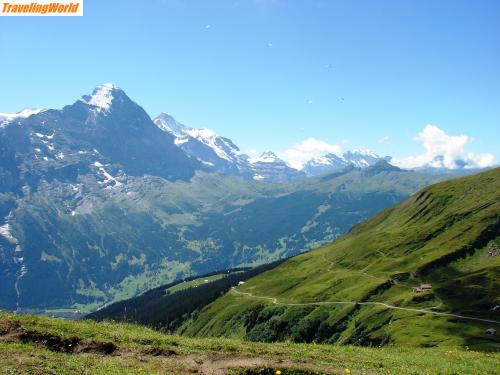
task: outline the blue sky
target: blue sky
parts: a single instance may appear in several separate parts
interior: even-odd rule
[[[290,150],[315,154],[311,148],[329,149],[369,148],[381,154],[423,159],[441,153],[479,160],[481,152],[500,160],[500,1],[420,0],[369,1],[271,0],[224,1],[124,0],[85,0],[84,17],[0,17],[0,57],[2,73],[0,81],[0,112],[15,112],[24,107],[59,108],[74,101],[101,83],[112,82],[121,87],[153,117],[164,110],[191,127],[208,127],[231,139],[244,150],[276,150],[286,157]],[[433,123],[436,128],[423,128]]]

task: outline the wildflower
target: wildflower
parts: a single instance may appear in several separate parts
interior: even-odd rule
[[[276,370],[276,375],[281,375],[281,371],[280,370]]]
[[[350,374],[351,372],[352,371],[348,368],[346,368],[345,371],[346,374]]]

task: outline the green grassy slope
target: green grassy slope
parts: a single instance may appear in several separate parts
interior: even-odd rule
[[[38,316],[17,316],[0,312],[0,374],[227,374],[273,374],[279,369],[283,375],[345,374],[348,368],[351,374],[493,374],[497,369],[499,355],[458,349],[415,349],[402,347],[372,348],[327,345],[278,343],[267,344],[217,338],[207,339],[167,335],[139,326],[106,322],[98,323],[87,321],[68,321]]]
[[[193,277],[183,281],[181,280],[158,287],[138,296],[111,304],[88,315],[84,318],[100,321],[110,320],[141,324],[168,333],[173,333],[188,319],[209,304],[230,290],[233,285],[251,278],[275,267],[285,261],[283,260],[252,268],[227,270],[223,273],[206,274],[199,278]]]
[[[291,340],[300,342],[309,341],[364,345],[382,345],[395,342],[416,346],[461,345],[483,350],[496,350],[500,349],[498,333],[492,337],[484,332],[491,327],[500,330],[498,309],[493,311],[500,302],[500,168],[479,174],[437,184],[421,191],[400,204],[385,210],[353,228],[349,233],[330,245],[298,256],[234,289],[205,308],[197,317],[182,328],[182,332],[190,335],[238,337],[261,341]],[[411,288],[422,283],[432,283],[432,290],[416,293]]]

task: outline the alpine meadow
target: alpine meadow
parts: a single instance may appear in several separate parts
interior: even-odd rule
[[[382,0],[372,1],[276,0],[216,1],[142,0],[65,0],[55,3],[14,0],[0,8],[0,244],[0,375],[119,375],[123,374],[208,375],[488,375],[500,373],[500,136],[500,3],[495,0]]]

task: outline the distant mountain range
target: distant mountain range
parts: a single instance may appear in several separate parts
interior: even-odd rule
[[[266,151],[258,157],[251,157],[243,153],[237,145],[231,140],[221,136],[209,129],[194,129],[181,124],[170,115],[163,113],[152,120],[158,127],[175,138],[175,144],[183,150],[190,156],[202,163],[209,171],[261,181],[279,183],[288,183],[314,176],[335,172],[350,166],[365,168],[372,166],[381,161],[391,162],[392,156],[381,156],[367,149],[357,149],[339,154],[329,153],[319,157],[315,157],[304,163],[300,169],[295,168],[281,158],[273,151]],[[472,168],[456,160],[456,169],[435,166],[444,164],[436,160],[431,163],[413,169],[421,172],[436,175],[458,176],[478,172],[482,169]]]
[[[369,150],[363,149],[358,149],[338,154],[330,153],[319,157],[315,157],[305,163],[301,169],[294,168],[271,151],[266,151],[259,157],[251,157],[243,153],[231,139],[221,136],[208,128],[194,129],[183,124],[167,113],[162,113],[153,119],[153,123],[166,133],[173,137],[175,145],[191,158],[202,164],[204,170],[214,172],[267,182],[287,183],[340,170],[350,165],[361,168],[365,168],[373,165],[382,160],[390,162],[393,157],[387,156],[381,156]],[[97,113],[108,113],[115,96],[118,101],[124,92],[113,84],[105,84],[95,89],[93,93],[82,98],[81,103],[94,107]],[[15,114],[0,113],[0,128],[17,121],[45,111],[41,109],[28,108]],[[458,175],[473,173],[479,171],[478,169],[471,170],[464,167],[455,169],[437,168],[429,164],[415,169],[425,173]]]
[[[299,170],[291,166],[271,151],[264,152],[260,157],[251,158],[242,152],[230,139],[223,137],[208,129],[193,129],[182,124],[166,113],[162,113],[152,120],[158,127],[176,138],[175,143],[188,154],[207,166],[209,170],[224,174],[229,174],[246,178],[251,178],[255,180],[279,183],[287,183],[310,177],[328,173],[342,169],[350,165],[361,168],[365,168],[375,164],[381,160],[390,161],[391,157],[381,157],[368,150],[362,150],[348,151],[339,156],[331,153],[319,158],[315,158],[306,163],[303,169]]]
[[[89,311],[110,301],[128,297],[155,286],[186,276],[231,267],[264,263],[286,257],[332,241],[360,221],[408,196],[422,187],[443,178],[399,169],[368,153],[345,153],[335,166],[333,173],[306,178],[315,172],[297,171],[270,152],[254,159],[244,156],[231,141],[205,129],[197,130],[183,126],[168,115],[161,115],[154,120],[120,88],[106,83],[63,109],[32,110],[3,116],[0,125],[0,308],[22,311],[30,310],[62,313],[63,309]]]

